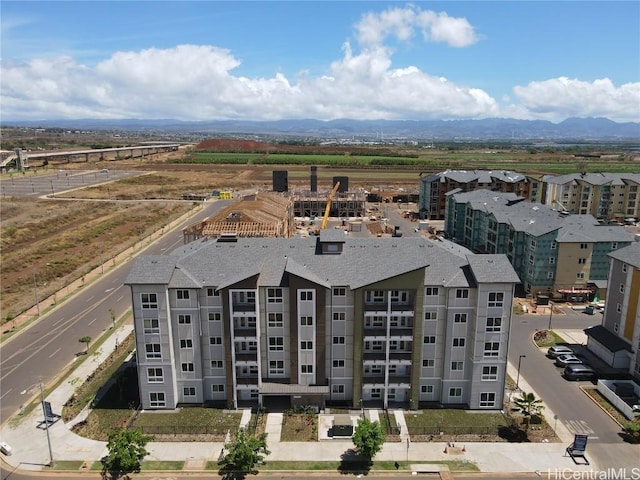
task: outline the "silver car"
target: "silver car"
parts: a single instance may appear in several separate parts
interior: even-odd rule
[[[557,345],[550,347],[547,352],[547,356],[551,358],[555,358],[559,356],[559,355],[574,354],[574,351],[569,347],[562,345]]]
[[[560,355],[556,357],[555,361],[555,365],[561,367],[565,367],[571,364],[579,364],[583,363],[582,360],[575,355],[571,354],[566,354],[564,355]]]

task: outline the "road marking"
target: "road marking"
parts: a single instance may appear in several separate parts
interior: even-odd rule
[[[61,348],[58,348],[57,350],[52,353],[49,357],[50,358],[51,358],[61,350]]]
[[[94,296],[89,297],[86,301],[87,303],[92,301],[94,298]]]
[[[94,318],[94,319],[90,321],[87,325],[88,326],[95,322],[97,319],[98,318]]]
[[[110,291],[114,290],[113,286],[112,288],[107,289],[106,288],[105,293],[111,292]]]
[[[115,301],[118,302],[124,298],[124,296],[122,295]]]
[[[580,420],[566,420],[566,424],[569,431],[575,434],[586,434],[588,435],[596,432],[588,425],[586,421]]]
[[[5,393],[0,396],[0,400],[1,399],[13,390],[12,389],[11,387],[10,389],[8,389]]]

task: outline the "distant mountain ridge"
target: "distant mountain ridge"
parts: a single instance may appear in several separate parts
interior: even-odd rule
[[[433,120],[425,121],[403,120],[363,120],[341,119],[326,121],[307,119],[264,121],[231,120],[217,121],[184,121],[169,119],[150,120],[140,119],[103,120],[92,119],[25,121],[3,121],[4,126],[20,126],[50,128],[169,131],[184,132],[188,131],[214,134],[246,134],[279,135],[326,138],[346,138],[355,137],[359,139],[376,140],[405,138],[409,140],[441,140],[445,139],[472,140],[523,139],[556,140],[569,139],[592,140],[640,140],[640,122],[619,123],[605,118],[569,118],[559,123],[542,120],[521,120],[506,118],[490,118],[479,120]]]

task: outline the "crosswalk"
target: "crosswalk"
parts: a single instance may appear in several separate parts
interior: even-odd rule
[[[569,431],[574,434],[588,435],[590,439],[598,439],[599,437],[594,435],[595,431],[590,427],[586,421],[580,420],[566,420],[565,423],[566,426]]]

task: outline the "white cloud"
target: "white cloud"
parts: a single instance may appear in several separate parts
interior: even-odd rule
[[[413,37],[415,29],[419,29],[422,33],[424,40],[434,42],[445,43],[453,47],[465,47],[476,43],[479,39],[472,25],[464,18],[449,17],[445,12],[438,13],[428,10],[424,10],[414,6],[409,6],[402,8],[391,8],[379,13],[366,13],[355,26],[358,42],[364,45],[382,44],[388,37],[393,36],[402,41],[406,41]]]
[[[515,95],[519,100],[521,110],[528,113],[529,117],[541,118],[554,121],[563,119],[567,117],[605,117],[619,121],[640,121],[640,83],[629,83],[616,87],[611,80],[607,78],[599,79],[589,82],[562,77],[540,81],[534,81],[525,86],[516,86],[513,90]]]

